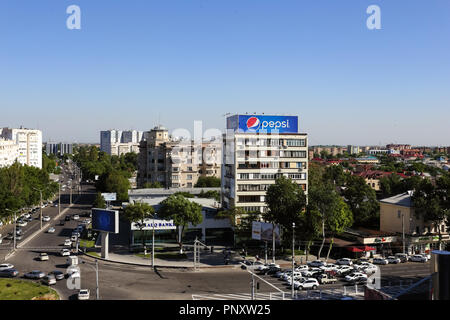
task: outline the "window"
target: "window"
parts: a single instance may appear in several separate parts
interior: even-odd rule
[[[289,139],[285,141],[287,146],[304,147],[306,146],[306,140],[304,139]]]
[[[401,216],[401,212],[402,211],[398,210],[398,217],[400,220]]]
[[[192,175],[190,174],[188,175],[187,176],[187,180],[192,180]]]

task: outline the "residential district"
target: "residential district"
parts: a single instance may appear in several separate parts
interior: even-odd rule
[[[166,127],[159,125],[147,131],[127,130],[102,130],[99,143],[42,142],[42,131],[22,128],[0,128],[0,278],[0,299],[91,299],[296,300],[318,299],[327,300],[449,300],[449,284],[450,146],[416,146],[408,144],[390,144],[382,146],[313,146],[308,143],[308,134],[301,131],[298,116],[236,114],[226,118],[226,130],[220,135],[195,139],[173,136]]]

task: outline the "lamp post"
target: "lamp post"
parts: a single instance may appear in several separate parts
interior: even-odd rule
[[[98,261],[96,258],[95,263],[96,280],[96,300],[99,300],[99,290],[98,273]],[[87,265],[85,261],[82,261],[82,263],[91,267],[94,268],[92,265],[88,264]]]
[[[404,213],[402,212],[402,238],[403,250],[403,254],[405,254],[405,237],[404,222]]]
[[[295,245],[295,232],[294,234],[295,227],[295,223],[292,223],[292,261],[292,269],[291,286],[291,295],[293,300],[294,298],[294,277],[294,265],[295,257],[294,253]]]
[[[40,192],[40,229],[42,229],[42,205],[43,207],[42,202],[42,191],[45,189],[32,188],[35,190]]]
[[[14,231],[13,236],[14,234],[13,239],[13,250],[17,249],[16,248],[16,235],[17,229],[16,231],[17,226],[16,217],[17,212],[21,211],[20,210],[20,209],[13,211],[15,210],[7,209],[8,208],[4,209],[10,212],[13,212],[14,214]]]

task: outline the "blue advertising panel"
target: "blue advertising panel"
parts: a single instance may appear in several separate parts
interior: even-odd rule
[[[235,115],[227,118],[227,129],[232,129],[239,132],[258,133],[298,133],[298,116],[281,116],[259,115]]]
[[[99,209],[92,209],[92,229],[94,230],[113,233],[119,233],[119,215],[118,211],[113,210]]]

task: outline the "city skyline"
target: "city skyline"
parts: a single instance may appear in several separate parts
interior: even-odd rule
[[[192,132],[194,120],[202,120],[205,128],[225,129],[225,113],[292,114],[299,116],[299,132],[308,132],[311,145],[384,145],[390,143],[409,143],[415,145],[449,145],[450,85],[450,46],[448,42],[450,5],[446,0],[427,3],[416,1],[361,1],[357,3],[333,3],[317,1],[246,2],[236,1],[135,1],[131,4],[78,0],[82,19],[81,30],[66,29],[66,9],[73,1],[26,3],[19,1],[5,1],[0,4],[0,32],[5,50],[0,51],[0,66],[2,70],[0,104],[2,108],[1,127],[26,127],[42,130],[44,140],[86,143],[98,143],[100,131],[115,128],[147,131],[159,123],[170,129],[185,128]],[[381,10],[381,30],[369,30],[366,26],[367,6],[378,4]]]

